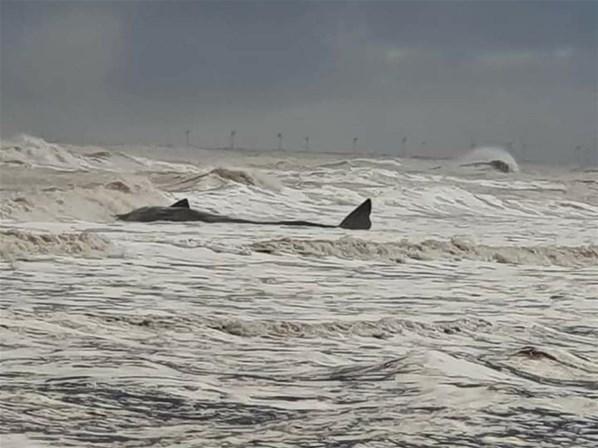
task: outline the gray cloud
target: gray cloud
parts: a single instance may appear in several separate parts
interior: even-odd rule
[[[320,149],[346,149],[355,135],[364,147],[377,151],[397,152],[401,137],[407,136],[412,151],[428,151],[442,154],[467,148],[471,137],[480,143],[496,144],[524,140],[534,157],[545,160],[568,159],[574,145],[594,146],[598,119],[598,4],[594,2],[491,2],[197,2],[183,1],[131,2],[90,1],[86,2],[18,2],[2,1],[1,122],[3,134],[23,131],[71,141],[183,142],[183,130],[193,128],[196,144],[225,145],[229,130],[235,128],[242,146],[274,147],[276,132],[283,132],[287,146],[299,147],[307,134]]]

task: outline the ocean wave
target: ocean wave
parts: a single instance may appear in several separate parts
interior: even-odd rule
[[[519,167],[515,159],[508,151],[503,148],[497,147],[481,147],[474,149],[462,157],[460,161],[461,166],[486,166],[502,172],[519,172]]]
[[[0,230],[0,259],[8,261],[28,259],[39,256],[64,256],[97,257],[111,252],[114,248],[111,242],[96,234],[88,232],[62,233],[40,233],[11,229],[9,230]]]
[[[48,142],[41,138],[25,134],[21,134],[11,139],[2,142],[0,150],[0,163],[10,166],[21,166],[52,169],[62,171],[88,171],[95,170],[100,171],[133,172],[139,171],[162,172],[179,172],[188,173],[197,172],[198,168],[192,164],[176,163],[150,159],[145,157],[131,155],[97,146],[81,146],[53,143]]]
[[[199,174],[191,174],[167,176],[156,180],[159,185],[166,191],[177,192],[213,189],[222,187],[228,185],[232,182],[238,184],[249,186],[255,186],[269,189],[279,191],[282,187],[278,181],[267,174],[247,169],[242,170],[220,167],[216,167],[207,172]]]
[[[185,316],[157,315],[153,314],[139,315],[88,316],[94,320],[102,320],[109,324],[134,327],[139,329],[188,331],[195,332],[199,328],[214,330],[234,336],[243,337],[298,338],[349,336],[371,337],[378,339],[386,339],[398,334],[413,333],[433,338],[443,338],[447,335],[486,332],[493,325],[484,319],[474,318],[462,318],[433,322],[421,322],[408,319],[390,317],[368,320],[354,320],[308,321],[277,319],[249,319],[218,317],[208,317],[191,313]]]
[[[598,207],[593,203],[597,200],[591,196],[583,197],[576,195],[569,199],[563,194],[552,194],[552,191],[530,191],[526,194],[518,193],[505,195],[500,192],[492,191],[488,188],[482,189],[467,188],[467,185],[460,186],[440,183],[436,184],[431,183],[420,185],[400,185],[377,196],[377,202],[393,207],[402,212],[439,216],[495,216],[499,218],[512,217],[516,219],[520,217],[534,217],[543,216],[550,217],[592,219],[598,216]],[[544,200],[539,200],[540,195],[544,195]]]
[[[0,163],[11,165],[19,165],[31,167],[43,167],[70,171],[87,170],[93,168],[93,164],[84,157],[71,151],[62,145],[51,143],[39,138],[24,134],[21,134],[15,138],[2,143],[0,151]]]
[[[157,160],[146,157],[129,155],[122,153],[117,153],[118,157],[124,158],[132,161],[139,166],[140,171],[158,172],[165,173],[196,173],[201,169],[191,163],[182,163]],[[123,162],[119,162],[116,166],[121,166]]]
[[[14,191],[8,191],[0,196],[0,218],[33,221],[47,220],[52,222],[76,219],[88,221],[101,221],[112,220],[115,215],[143,205],[167,203],[172,199],[169,195],[155,187],[146,177],[134,175],[109,175],[103,176],[83,174],[63,178],[59,176],[52,177],[50,182],[46,175],[40,184],[36,185],[35,172],[6,173],[6,181],[9,185],[12,177],[19,178],[15,181],[27,182],[31,178],[27,188]]]
[[[598,389],[598,364],[592,360],[560,348],[525,346],[507,353],[489,353],[480,357],[480,361],[488,367],[503,372],[508,371],[511,375],[541,384],[556,386],[564,386],[586,388],[594,391]]]
[[[376,168],[397,169],[403,166],[400,161],[392,159],[380,159],[360,158],[351,159],[324,163],[319,165],[319,167],[324,168],[350,168],[357,167]]]
[[[415,260],[432,260],[446,258],[453,260],[472,260],[510,264],[577,266],[589,266],[598,265],[598,246],[593,245],[573,247],[551,246],[532,246],[528,247],[508,246],[492,246],[482,245],[452,237],[449,241],[428,240],[413,242],[406,240],[395,242],[380,242],[368,241],[351,237],[344,237],[336,240],[317,240],[285,238],[257,242],[251,245],[251,249],[257,252],[273,254],[288,254],[319,257],[328,256],[347,259],[388,261],[398,263],[403,263],[410,259]]]
[[[441,322],[430,324],[405,319],[389,318],[374,320],[339,320],[327,322],[309,322],[278,320],[263,321],[232,319],[215,319],[209,320],[205,323],[207,327],[233,335],[244,337],[286,337],[302,338],[331,336],[335,335],[369,337],[384,339],[407,332],[425,334],[431,337],[444,337],[448,334],[472,331],[489,326],[488,322],[483,320],[459,319],[447,322]]]

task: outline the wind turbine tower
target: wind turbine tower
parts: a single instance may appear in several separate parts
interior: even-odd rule
[[[231,130],[230,135],[230,149],[234,150],[235,148],[235,140],[236,132],[235,130]]]

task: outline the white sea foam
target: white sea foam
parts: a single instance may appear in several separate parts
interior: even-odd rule
[[[262,241],[253,244],[252,248],[258,252],[278,254],[292,254],[316,257],[329,256],[348,259],[392,261],[402,263],[408,260],[427,260],[444,259],[459,260],[463,259],[512,264],[579,266],[598,266],[598,245],[574,247],[542,246],[523,247],[519,246],[507,246],[499,247],[476,244],[472,242],[454,238],[448,241],[428,240],[417,242],[405,240],[397,242],[376,242],[350,237],[345,237],[335,240],[313,240],[285,238],[276,240]]]
[[[7,141],[3,141],[0,150],[0,163],[6,164],[21,165],[32,167],[45,167],[69,171],[90,169],[93,165],[83,157],[74,153],[62,145],[47,142],[43,139],[23,134]]]
[[[492,162],[497,162],[504,163],[510,172],[515,172],[519,171],[519,167],[515,159],[506,149],[499,147],[478,147],[461,157],[461,164],[477,164],[484,163],[491,164],[487,166],[491,166]]]
[[[0,192],[0,218],[4,219],[40,221],[66,221],[70,220],[101,221],[113,220],[115,215],[143,205],[166,204],[173,199],[171,195],[155,187],[147,177],[140,175],[110,175],[98,174],[90,175],[83,173],[75,175],[53,175],[46,171],[35,172],[30,169],[16,168],[7,170],[0,168],[5,190]],[[51,182],[44,182],[51,177]]]
[[[262,172],[249,169],[235,169],[219,167],[211,169],[206,172],[195,174],[172,174],[159,179],[159,183],[162,188],[168,191],[176,191],[181,192],[199,190],[207,190],[221,188],[228,185],[232,182],[238,184],[249,186],[256,186],[278,191],[282,188],[282,185],[274,178]]]
[[[0,230],[0,259],[5,260],[29,259],[36,256],[71,256],[96,257],[107,254],[114,248],[108,240],[96,234],[84,232],[69,233],[65,232],[56,234],[25,231],[12,229],[10,230]]]
[[[466,446],[503,445],[594,448],[598,410],[597,327],[598,178],[595,173],[539,167],[512,174],[455,166],[455,161],[394,160],[385,157],[207,150],[134,146],[98,147],[56,144],[24,138],[17,150],[3,142],[0,165],[0,338],[2,342],[2,387],[0,391],[0,437],[12,445],[85,446],[189,446],[195,444],[241,446],[256,444],[272,446],[345,445]],[[254,219],[297,219],[336,224],[365,198],[373,198],[371,231],[206,223],[133,223],[116,221],[114,214],[149,205],[167,205],[185,196],[196,209]]]
[[[10,139],[2,141],[0,148],[0,164],[31,167],[46,168],[64,171],[85,171],[96,170],[126,172],[144,171],[163,172],[197,172],[199,168],[191,164],[166,162],[95,146],[79,146],[51,143],[40,138],[22,134]]]

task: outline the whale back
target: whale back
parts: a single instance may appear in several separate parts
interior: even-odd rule
[[[256,221],[231,217],[223,215],[216,215],[191,209],[187,198],[178,201],[168,207],[142,207],[125,214],[115,215],[118,219],[126,221],[148,222],[155,221],[191,221],[214,222],[244,223],[251,224],[308,226],[313,227],[336,227],[338,226],[314,223],[306,221]],[[357,230],[367,230],[371,228],[370,216],[372,207],[371,200],[367,199],[344,218],[338,227],[346,229]]]

